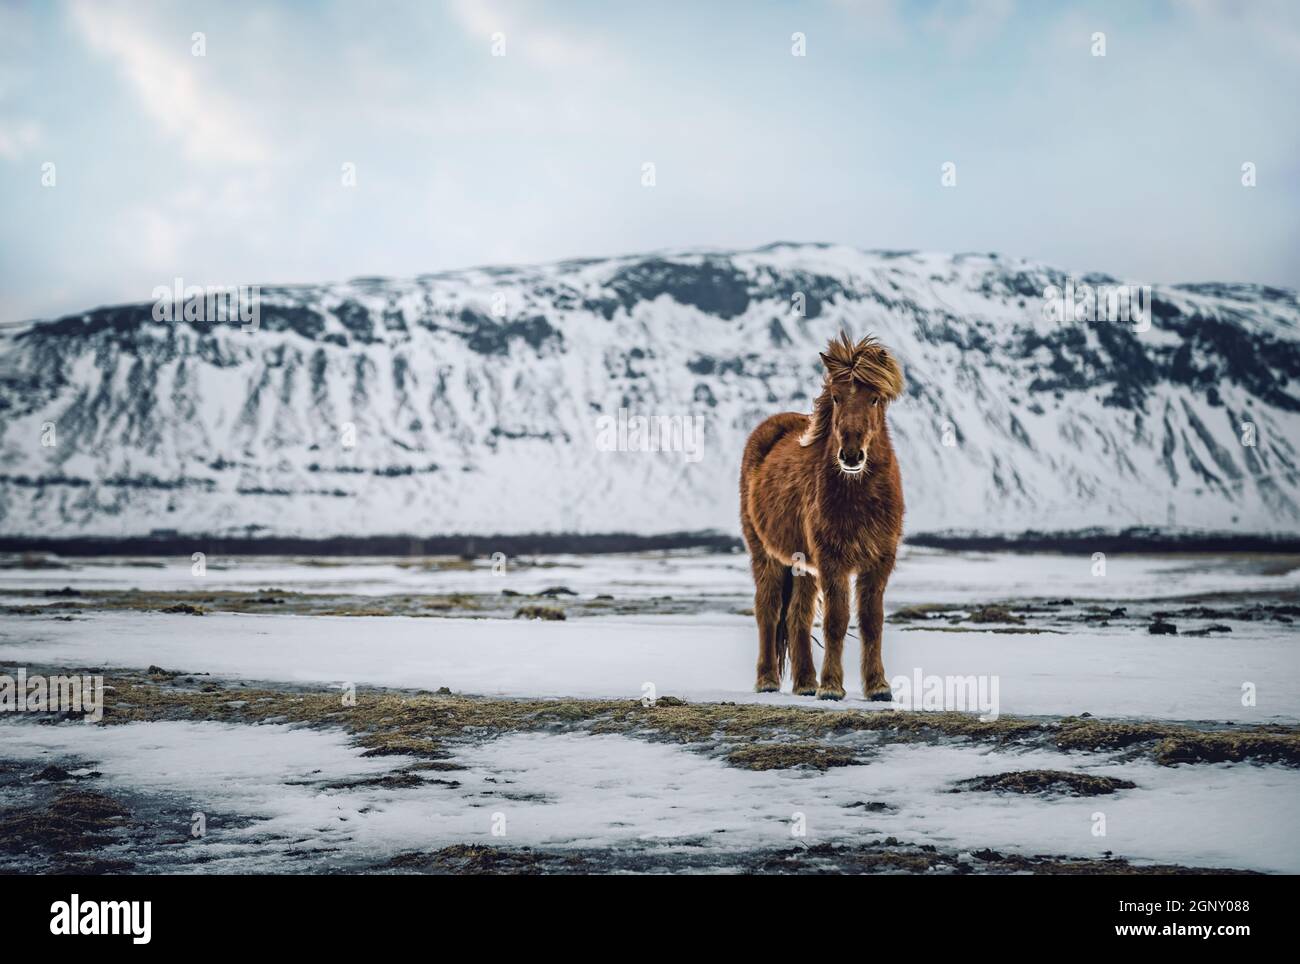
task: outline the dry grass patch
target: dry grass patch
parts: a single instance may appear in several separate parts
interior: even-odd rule
[[[1300,731],[1282,726],[1203,730],[1176,724],[1100,720],[1072,717],[1053,722],[1006,717],[986,721],[966,713],[880,710],[831,710],[762,704],[690,703],[668,696],[647,707],[637,700],[548,699],[493,699],[441,693],[357,692],[355,705],[346,706],[339,691],[306,692],[262,687],[232,686],[152,667],[151,676],[115,674],[106,678],[104,724],[171,719],[253,723],[274,722],[346,728],[370,756],[407,755],[428,759],[447,758],[446,744],[490,738],[506,733],[545,730],[624,734],[722,749],[735,766],[759,757],[730,752],[741,745],[815,745],[826,736],[873,732],[881,743],[958,738],[994,744],[1049,744],[1063,750],[1144,752],[1162,764],[1253,761],[1300,766]]]
[[[1027,770],[1009,772],[957,781],[955,792],[972,791],[995,792],[1010,792],[1024,794],[1054,794],[1074,796],[1088,796],[1107,795],[1121,789],[1133,789],[1137,786],[1131,781],[1103,776],[1056,770]]]
[[[47,805],[17,808],[0,813],[0,840],[5,841],[5,850],[34,851],[57,854],[89,850],[107,844],[111,832],[125,826],[130,812],[112,797],[86,790],[72,789],[63,792]]]
[[[829,748],[816,743],[800,742],[750,745],[737,748],[728,753],[726,760],[732,766],[755,771],[804,767],[825,771],[829,768],[853,765],[860,761],[853,752],[838,748]]]

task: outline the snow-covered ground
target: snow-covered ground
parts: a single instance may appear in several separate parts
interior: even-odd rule
[[[1158,765],[1146,756],[944,741],[868,746],[864,764],[826,770],[747,771],[696,749],[624,735],[577,732],[510,733],[454,749],[455,773],[426,772],[421,786],[332,786],[393,771],[414,761],[401,757],[365,758],[343,730],[269,724],[164,721],[111,726],[43,725],[11,715],[0,719],[0,758],[36,769],[48,762],[94,767],[96,790],[120,797],[166,798],[177,812],[214,814],[208,837],[190,841],[183,824],[167,853],[131,855],[139,867],[217,872],[368,867],[396,854],[459,843],[542,848],[715,848],[720,870],[739,852],[791,846],[791,821],[801,813],[808,829],[802,843],[850,843],[887,836],[960,853],[980,849],[1093,858],[1109,851],[1134,860],[1300,873],[1300,770],[1273,764]],[[798,705],[826,712],[882,708],[859,700],[856,639],[847,640],[844,704],[752,691],[756,644],[752,618],[724,613],[623,615],[548,621],[99,611],[90,606],[68,618],[67,610],[6,619],[0,627],[0,660],[13,665],[164,669],[325,690],[343,683],[494,696],[641,698],[645,684],[693,703],[730,701]],[[1153,635],[1134,625],[1078,625],[1053,632],[1006,634],[930,622],[885,625],[885,663],[890,678],[921,674],[997,679],[1000,714],[1287,724],[1300,722],[1300,637],[1290,622],[1242,619],[1220,636]],[[200,581],[179,561],[69,563],[69,568],[0,571],[0,591],[75,588],[212,591],[233,588],[355,593],[530,592],[561,584],[582,595],[610,592],[622,599],[713,593],[744,603],[750,588],[744,556],[681,553],[535,560],[497,575],[487,566],[443,569],[400,561],[218,560]],[[1066,598],[1106,600],[1292,598],[1300,583],[1300,560],[1277,557],[1113,557],[1098,577],[1090,557],[955,553],[914,550],[904,554],[887,606]],[[1097,799],[947,792],[959,779],[1024,769],[1056,769],[1130,779],[1137,787]],[[1094,837],[1095,814],[1104,813],[1108,834]],[[507,822],[505,839],[491,833],[498,813]],[[1253,684],[1257,700],[1243,706],[1242,684]],[[853,804],[886,803],[878,813]]]
[[[1300,772],[1277,767],[1225,766],[1169,768],[1146,762],[1083,761],[1064,753],[1034,750],[1006,754],[959,746],[886,746],[865,765],[815,772],[792,770],[749,772],[680,747],[614,735],[512,734],[462,754],[454,785],[428,782],[420,788],[327,788],[326,782],[373,776],[405,761],[401,758],[366,759],[339,734],[275,725],[253,727],[212,723],[158,723],[99,728],[0,725],[7,757],[36,765],[71,754],[92,758],[111,791],[160,793],[184,801],[176,836],[186,838],[192,811],[211,814],[210,839],[181,839],[158,862],[174,867],[202,853],[204,872],[241,873],[292,869],[293,853],[329,849],[340,868],[368,857],[460,843],[554,848],[715,847],[721,868],[735,852],[792,846],[794,821],[802,814],[805,844],[849,843],[887,834],[921,844],[967,851],[989,848],[1098,857],[1109,850],[1139,860],[1300,873]],[[1141,789],[1103,798],[1055,799],[947,792],[960,779],[1029,768],[1072,770],[1131,780]],[[221,829],[220,814],[257,817],[252,824]],[[888,801],[888,812],[864,811],[861,803]],[[1106,817],[1106,836],[1092,834],[1099,811]]]
[[[201,617],[148,613],[106,613],[91,619],[7,627],[0,638],[0,658],[27,663],[163,668],[247,679],[330,685],[353,684],[505,696],[640,698],[645,682],[659,693],[699,701],[729,700],[814,705],[808,698],[752,692],[757,647],[752,618],[734,616],[603,618],[568,622],[283,616],[216,614]],[[1067,634],[1015,635],[886,627],[885,660],[888,677],[921,675],[997,677],[1002,715],[1093,714],[1097,716],[1256,722],[1300,721],[1300,658],[1293,633],[1247,627],[1227,639],[1140,635],[1119,628]],[[857,641],[849,637],[844,654],[849,701],[861,707]],[[1241,706],[1242,683],[1256,684],[1257,705]]]

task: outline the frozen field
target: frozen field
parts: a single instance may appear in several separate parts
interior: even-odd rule
[[[0,579],[0,588],[144,589],[157,591],[250,590],[273,587],[312,593],[342,592],[376,596],[404,592],[536,592],[559,583],[580,592],[645,598],[667,593],[718,597],[747,605],[752,593],[747,555],[674,552],[597,556],[552,556],[513,560],[494,567],[489,546],[481,558],[467,561],[430,558],[392,559],[207,557],[202,577],[195,575],[189,558],[58,559],[10,560]],[[1297,558],[1271,555],[1208,555],[1110,556],[1101,575],[1094,575],[1095,561],[1088,555],[1056,554],[962,553],[904,547],[887,595],[887,605],[898,606],[1006,598],[1153,599],[1214,592],[1295,591],[1300,588]]]
[[[970,554],[912,550],[903,556],[887,597],[885,664],[890,679],[976,680],[991,705],[867,704],[860,699],[855,638],[847,640],[844,703],[752,692],[756,649],[746,557],[689,553],[515,560],[361,560],[209,559],[200,575],[189,560],[8,560],[0,573],[0,674],[93,670],[108,679],[101,725],[27,712],[0,715],[0,868],[208,872],[361,870],[842,870],[946,872],[1199,867],[1300,873],[1300,658],[1296,652],[1300,559],[1280,556],[1110,557],[1102,574],[1090,556]],[[52,837],[35,814],[57,820]]]

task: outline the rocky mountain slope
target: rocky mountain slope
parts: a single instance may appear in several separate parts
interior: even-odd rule
[[[777,243],[751,252],[686,252],[437,273],[409,280],[359,279],[345,284],[262,288],[256,332],[230,322],[155,321],[149,301],[12,327],[0,334],[0,535],[121,537],[157,531],[259,535],[736,531],[738,459],[746,434],[763,416],[783,410],[808,411],[820,378],[817,352],[837,330],[876,334],[902,358],[909,389],[889,413],[908,500],[907,530],[998,533],[1139,525],[1259,533],[1300,531],[1300,310],[1293,292],[1252,285],[1155,286],[1149,324],[1047,320],[1043,292],[1068,283],[1065,271],[990,255],[940,255]],[[688,451],[644,452],[618,427],[634,416],[674,416],[704,433],[674,439]]]

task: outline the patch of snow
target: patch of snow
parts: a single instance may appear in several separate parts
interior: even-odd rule
[[[458,753],[465,770],[450,772],[459,784],[388,789],[371,785],[329,790],[325,785],[377,774],[410,762],[402,758],[366,759],[337,731],[204,723],[167,722],[103,727],[2,724],[7,758],[33,762],[74,756],[93,759],[104,775],[95,785],[105,793],[156,793],[181,806],[177,845],[149,857],[159,870],[203,857],[207,862],[187,868],[207,872],[292,871],[298,858],[339,866],[373,865],[399,852],[436,850],[453,842],[515,848],[713,848],[724,866],[727,852],[779,849],[820,843],[857,844],[890,836],[949,849],[1098,857],[1109,851],[1139,861],[1248,868],[1283,873],[1300,872],[1300,772],[1249,765],[1165,768],[1146,761],[1124,763],[1045,750],[1005,751],[950,745],[867,746],[868,764],[819,772],[803,770],[751,772],[675,745],[613,735],[509,734]],[[1037,768],[1070,770],[1133,780],[1139,789],[1090,798],[947,792],[957,780],[1012,770]],[[203,841],[188,839],[190,811],[212,814]],[[807,835],[796,839],[790,831],[797,813],[805,820]],[[853,804],[885,803],[887,812],[867,812]],[[1106,836],[1093,834],[1099,813],[1104,815]]]
[[[201,617],[150,613],[105,613],[91,619],[10,624],[0,631],[0,660],[73,666],[161,667],[247,679],[327,685],[358,684],[509,696],[556,696],[639,699],[645,682],[653,683],[658,693],[700,701],[730,700],[817,705],[811,698],[752,693],[757,646],[753,620],[739,615],[616,617],[561,622],[388,617],[322,617],[213,614]],[[1266,630],[1234,632],[1230,638],[1155,636],[1130,629],[1101,629],[1058,635],[1006,635],[983,632],[906,631],[887,625],[884,655],[887,675],[997,676],[1001,714],[1054,715],[1090,712],[1097,716],[1256,722],[1300,719],[1300,667],[1293,637]],[[860,698],[857,642],[849,637],[844,648],[845,684],[851,698]],[[1241,688],[1245,681],[1258,686],[1258,704],[1242,707]]]

